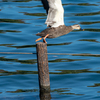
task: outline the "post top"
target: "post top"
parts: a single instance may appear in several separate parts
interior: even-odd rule
[[[43,45],[47,43],[42,42],[38,42],[35,44],[40,45],[38,44],[43,44]]]

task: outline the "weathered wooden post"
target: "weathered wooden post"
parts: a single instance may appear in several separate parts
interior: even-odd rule
[[[47,44],[42,42],[38,42],[39,43],[36,43],[37,57],[38,71],[39,83],[40,91],[41,91],[44,92],[42,91],[46,92],[50,92],[50,87],[49,74],[48,63],[47,50]]]

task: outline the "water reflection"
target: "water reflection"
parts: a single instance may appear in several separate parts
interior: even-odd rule
[[[90,28],[92,29],[84,29],[85,31],[96,32],[100,32],[100,29],[96,29]]]
[[[12,47],[17,49],[26,48],[36,47],[36,45],[26,45],[18,46],[14,46],[7,44],[5,45],[6,44],[1,44],[1,47],[3,45],[7,46],[8,47]]]
[[[87,56],[96,57],[100,57],[100,54],[91,54],[87,53],[77,54],[65,53],[47,53],[50,55],[66,55],[79,56]],[[83,60],[87,60],[89,59],[85,59]]]
[[[88,70],[90,69],[83,69],[81,70],[55,70],[56,72],[50,72],[50,74],[77,74],[81,73],[92,72]],[[59,72],[57,72],[57,71],[58,71]]]
[[[50,92],[40,91],[40,100],[51,100],[51,96]]]
[[[75,14],[75,16],[86,16],[99,15],[100,13],[100,11],[96,12],[86,13],[83,13]]]
[[[67,59],[63,58],[65,59],[58,59],[48,61],[53,63],[54,62],[71,62],[78,61],[89,60],[87,59]]]
[[[87,3],[80,3],[76,5],[85,6],[99,6],[97,4],[93,4]]]
[[[29,74],[38,74],[38,72],[36,71],[28,71],[18,70],[15,72],[11,72],[3,70],[0,70],[0,76],[6,76],[11,75],[15,75],[24,74],[22,75]]]
[[[1,44],[0,46],[4,46],[11,47],[19,49],[23,48],[27,48],[36,47],[36,45],[28,45],[16,46],[12,46],[15,44]],[[68,45],[72,43],[73,42],[65,42],[67,43],[62,43],[56,44],[58,43],[52,44],[47,44],[47,46],[51,46],[64,45]]]
[[[87,73],[99,73],[100,75],[100,71],[92,71],[89,69],[84,69],[80,70],[54,70],[53,72],[51,71],[50,70],[49,74],[53,74],[57,75],[62,74],[74,74]],[[30,74],[38,74],[38,71],[32,71],[18,70],[13,72],[2,70],[0,70],[0,76],[4,76],[13,75],[18,75],[18,74],[22,75],[20,74],[24,75],[27,74],[25,75]]]
[[[100,87],[100,83],[95,83],[94,85],[88,86],[86,87]]]
[[[51,90],[51,92],[56,93],[58,93],[60,95],[75,95],[80,96],[85,94],[79,94],[71,93],[70,90],[72,88],[59,88],[57,89]]]
[[[91,22],[93,21],[89,22],[80,22],[80,24],[85,25],[89,25],[93,24],[100,23],[100,21]]]
[[[93,42],[100,43],[100,42],[95,39],[81,39],[77,41],[84,41]]]
[[[3,57],[0,57],[0,61],[9,61],[14,62],[18,62],[22,64],[36,64],[37,63],[37,59],[25,60],[12,59],[7,58]]]
[[[38,89],[19,89],[15,91],[6,91],[6,93],[23,93],[23,92],[27,93],[30,92],[28,93],[33,92],[38,92]],[[51,100],[51,96],[50,92],[42,92],[44,91],[40,92],[40,100]],[[2,92],[1,91],[1,93],[2,93]]]
[[[33,0],[2,0],[2,2],[28,2]]]
[[[15,44],[0,44],[0,46],[4,46],[8,47],[13,45]]]
[[[0,33],[12,32],[15,32],[13,33],[17,32],[18,33],[22,31],[14,30],[0,30]]]
[[[62,4],[65,5],[73,5],[86,6],[100,6],[96,4],[84,3],[68,3],[66,4]]]
[[[21,12],[19,13],[24,13],[24,15],[35,16],[48,16],[44,13],[29,13],[25,12]]]
[[[22,20],[17,19],[19,20],[16,19],[0,19],[0,22],[4,22],[15,23],[24,23],[24,24],[26,23]]]
[[[68,45],[72,43],[73,42],[65,42],[67,43],[62,43],[56,44],[58,43],[54,44],[47,44],[47,46],[52,46],[63,45]]]
[[[70,93],[60,93],[60,95],[72,95],[81,96],[85,94],[78,94],[72,93],[68,92]]]
[[[38,89],[19,89],[15,91],[5,91],[8,93],[15,93],[28,92],[38,92]]]
[[[86,73],[100,73],[100,71],[90,71],[90,69],[83,69],[81,70],[55,70],[55,72],[50,72],[50,74],[73,74]],[[57,73],[57,71],[58,71],[58,72]]]

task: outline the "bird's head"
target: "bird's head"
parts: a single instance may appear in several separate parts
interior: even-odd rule
[[[75,29],[80,30],[84,30],[79,26],[81,25],[76,24],[74,25],[72,25],[73,31]]]

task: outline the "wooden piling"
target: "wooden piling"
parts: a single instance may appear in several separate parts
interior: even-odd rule
[[[37,57],[38,72],[39,82],[40,91],[42,91],[42,92],[44,91],[47,92],[45,91],[50,92],[50,87],[49,74],[48,63],[47,50],[47,44],[42,42],[38,42],[39,43],[36,43]]]

